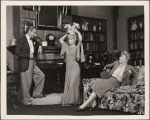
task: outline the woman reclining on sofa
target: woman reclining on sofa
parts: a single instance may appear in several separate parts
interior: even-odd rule
[[[85,108],[90,104],[88,103],[94,102],[92,101],[96,99],[96,97],[101,98],[103,94],[104,94],[109,90],[112,88],[118,88],[122,85],[126,85],[130,84],[130,80],[134,81],[136,80],[136,76],[134,72],[134,67],[133,67],[129,65],[128,64],[128,60],[130,59],[130,55],[127,51],[123,51],[121,54],[120,58],[119,56],[119,61],[115,61],[114,63],[106,65],[104,68],[105,70],[107,66],[108,67],[112,67],[112,69],[108,76],[107,75],[106,79],[100,79],[100,78],[95,80],[91,82],[90,87],[92,89],[92,93],[89,98],[89,99],[76,109],[76,111],[81,111],[85,110]],[[92,110],[95,108],[91,109]]]

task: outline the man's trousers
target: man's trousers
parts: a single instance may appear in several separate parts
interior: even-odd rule
[[[21,79],[20,84],[20,88],[18,92],[18,96],[22,103],[26,105],[30,105],[31,103],[31,99],[33,97],[42,97],[43,95],[43,90],[44,86],[45,76],[41,70],[40,70],[36,64],[36,61],[34,59],[30,59],[29,62],[29,67],[27,71],[23,72],[20,73]],[[35,85],[33,91],[32,97],[30,95],[30,93],[32,82],[33,79]]]

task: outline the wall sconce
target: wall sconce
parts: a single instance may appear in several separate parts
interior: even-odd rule
[[[71,6],[62,6],[62,16],[67,16],[71,15]]]
[[[32,11],[36,14],[39,14],[41,10],[41,6],[23,6],[23,9],[26,10]]]
[[[67,8],[68,10],[67,6],[63,6],[62,11],[62,15],[65,16],[67,15]]]
[[[40,14],[41,8],[41,6],[33,6],[33,12],[36,14]]]

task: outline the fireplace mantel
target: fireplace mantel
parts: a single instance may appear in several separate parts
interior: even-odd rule
[[[58,62],[63,62],[63,60],[60,56],[60,51],[61,49],[59,47],[55,46],[43,46],[42,49],[43,47],[43,52],[37,56],[37,62],[42,63],[40,62],[45,63],[50,63],[50,64]]]

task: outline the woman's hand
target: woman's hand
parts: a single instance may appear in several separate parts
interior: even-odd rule
[[[69,34],[66,34],[60,38],[59,41],[61,44],[61,46],[64,42],[64,41],[68,35]]]

